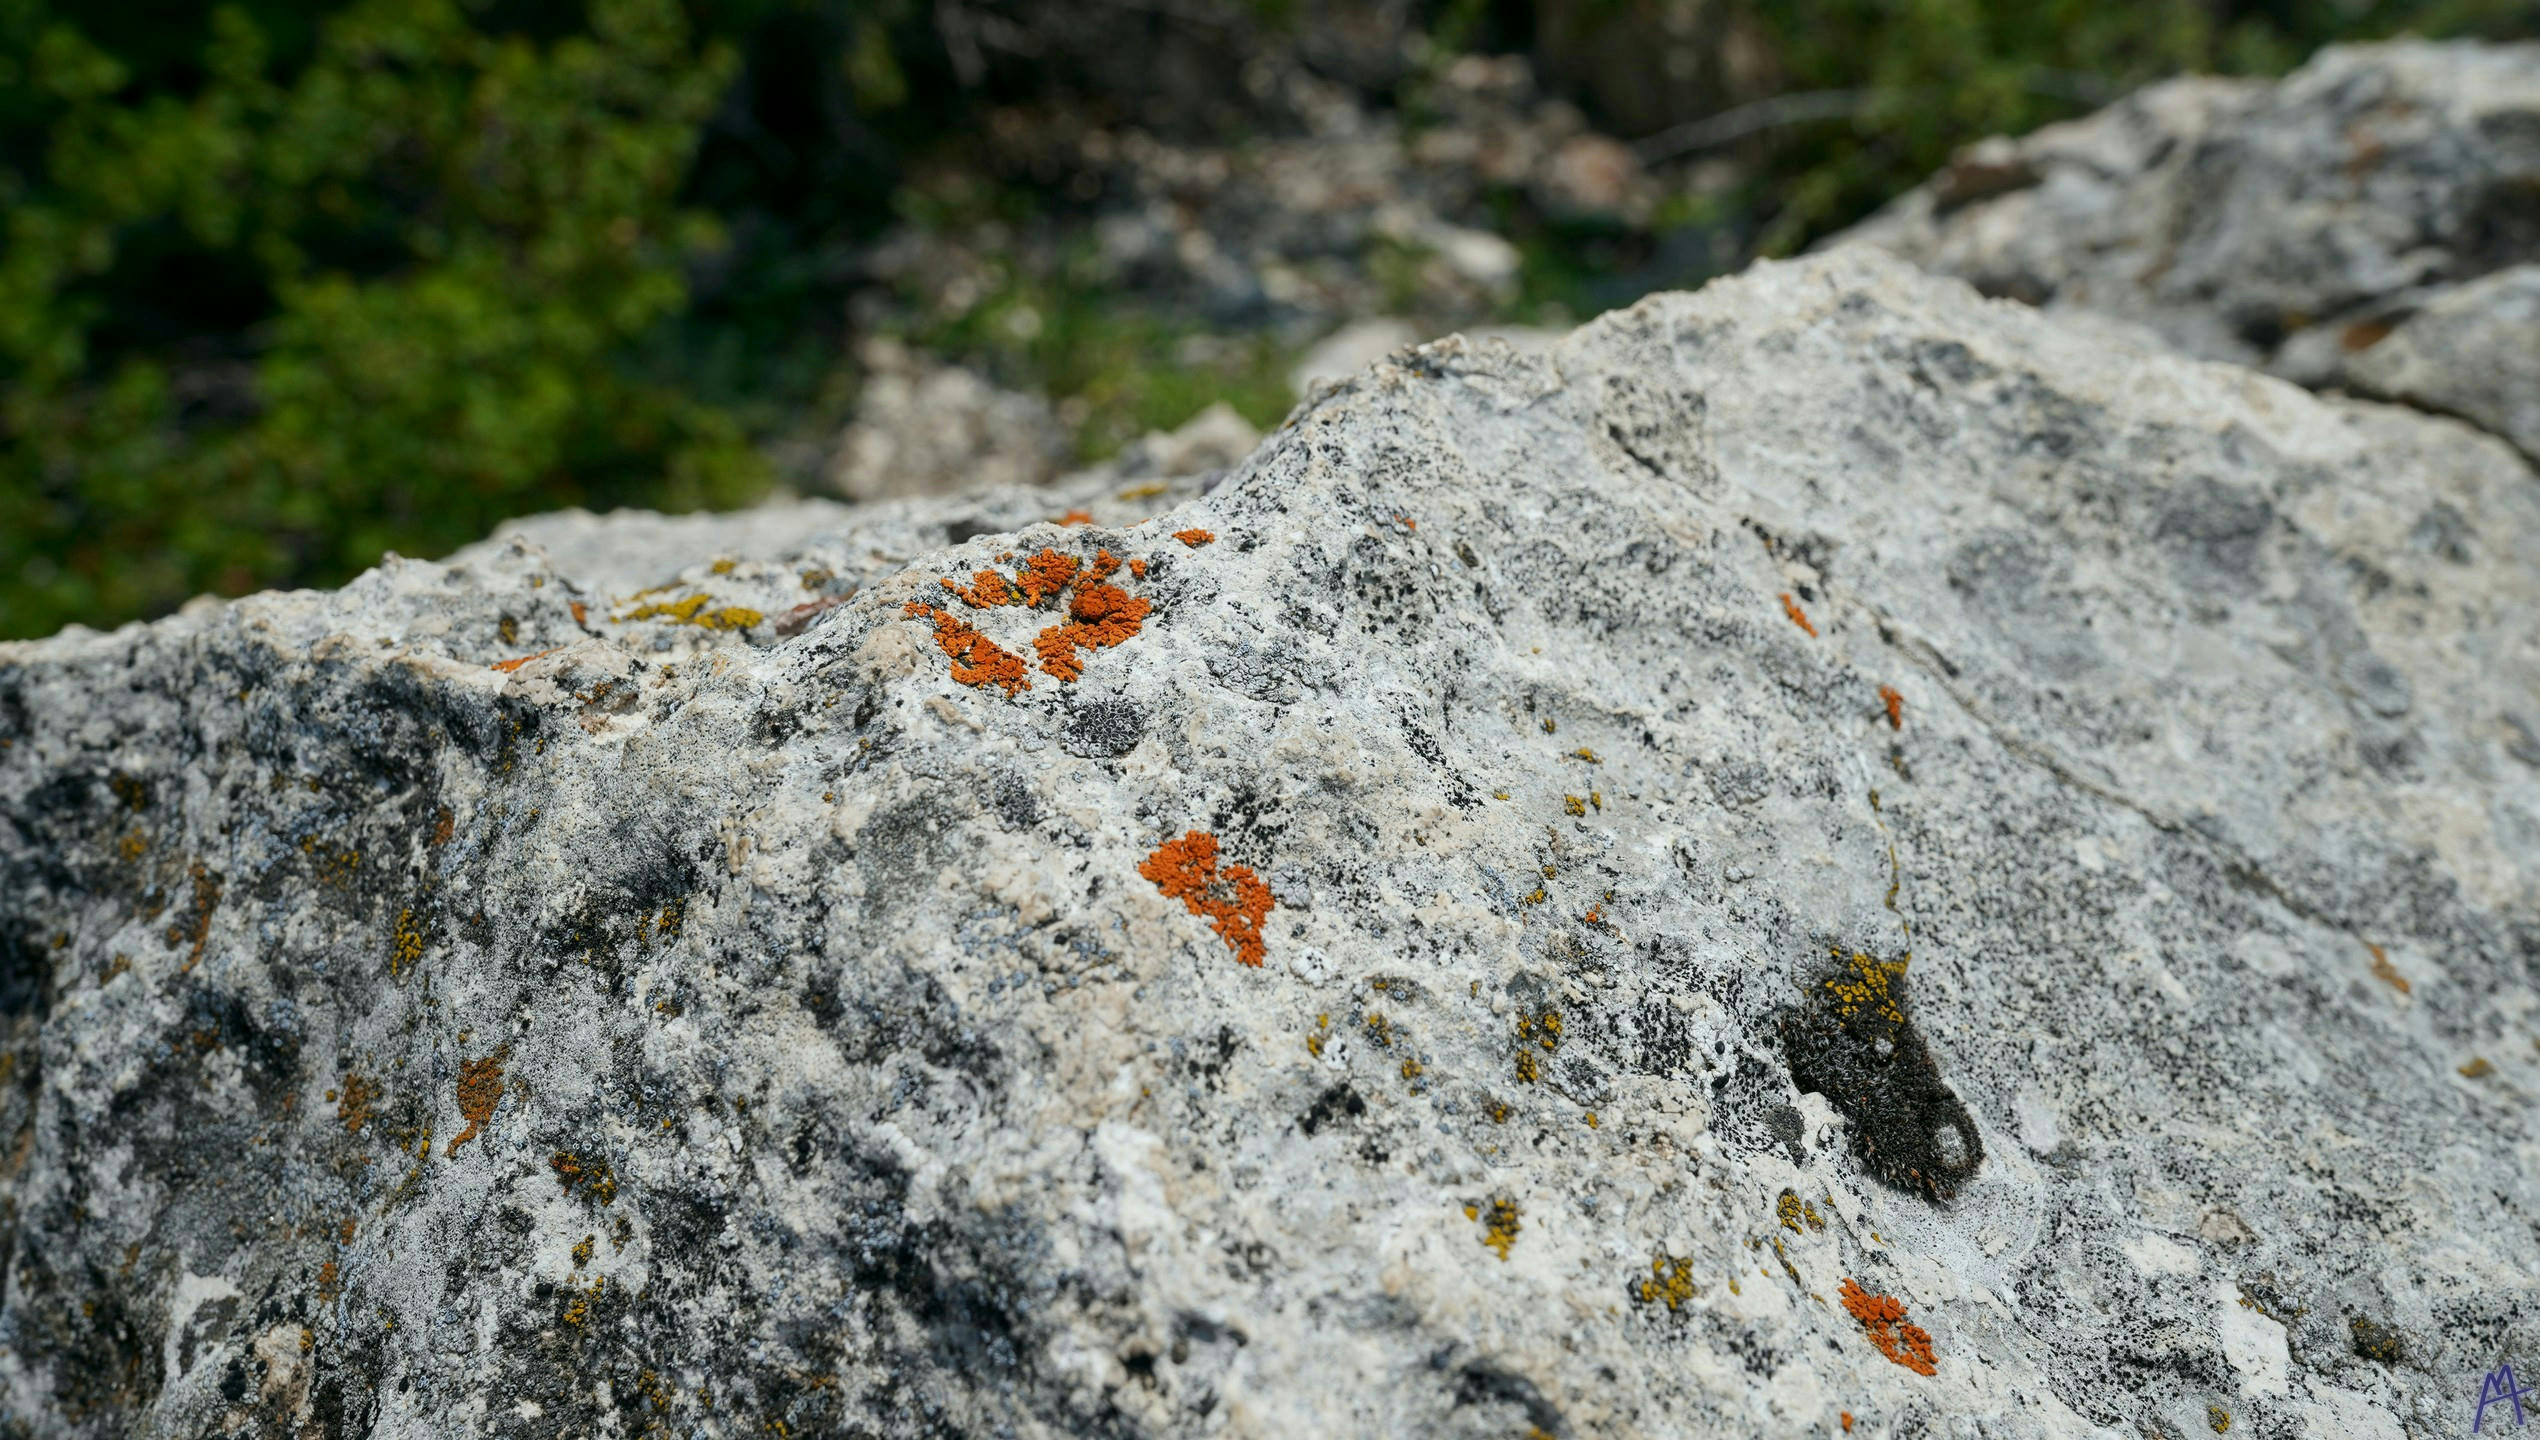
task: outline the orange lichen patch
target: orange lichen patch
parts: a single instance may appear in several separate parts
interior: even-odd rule
[[[1218,838],[1194,829],[1180,838],[1167,841],[1138,866],[1139,873],[1157,886],[1167,898],[1180,900],[1192,914],[1206,916],[1243,965],[1258,967],[1264,962],[1264,919],[1276,899],[1269,888],[1249,867],[1240,865],[1218,866]]]
[[[2375,977],[2390,985],[2402,994],[2410,994],[2412,988],[2410,982],[2391,965],[2383,948],[2366,941],[2366,947],[2373,956],[2371,970]]]
[[[1198,527],[1175,532],[1173,537],[1192,549],[1212,543],[1217,538],[1213,532]]]
[[[1037,608],[1047,600],[1063,592],[1074,580],[1082,562],[1074,556],[1064,555],[1046,547],[1026,560],[1021,574],[1016,577],[1025,605]]]
[[[941,586],[973,608],[992,608],[1013,604],[1017,598],[1011,584],[997,571],[983,568],[974,573],[970,586],[966,588],[949,579],[939,580]]]
[[[1892,730],[1901,729],[1901,716],[1904,700],[1902,694],[1890,685],[1880,685],[1877,692],[1885,706]]]
[[[1093,517],[1089,511],[1071,508],[1053,522],[1062,527],[1070,527],[1092,523]]]
[[[1854,1418],[1851,1412],[1843,1411],[1839,1413],[1841,1428],[1846,1433],[1850,1433],[1854,1424]]]
[[[1109,648],[1137,634],[1151,607],[1146,597],[1132,597],[1115,585],[1099,583],[1081,586],[1070,601],[1066,622],[1042,630],[1034,642],[1044,671],[1069,682],[1082,677],[1082,664],[1075,652],[1080,648]]]
[[[357,1134],[372,1117],[372,1103],[380,1093],[377,1087],[358,1073],[347,1072],[341,1085],[337,1113],[348,1134]],[[329,1092],[329,1099],[338,1099],[337,1092]]]
[[[587,625],[587,608],[581,601],[570,601],[569,606],[570,612],[577,626]]]
[[[1416,531],[1418,522],[1413,518],[1406,515],[1398,514],[1394,518],[1408,530]]]
[[[453,1156],[458,1147],[478,1135],[498,1104],[503,1093],[503,1067],[506,1053],[500,1050],[479,1060],[464,1062],[456,1087],[458,1106],[467,1123],[465,1129],[450,1140],[444,1156]]]
[[[516,672],[531,661],[557,652],[561,647],[550,647],[549,649],[503,661],[491,663],[488,668],[496,672],[509,673]]]
[[[1098,549],[1096,556],[1076,582],[1079,587],[1106,579],[1120,568],[1121,561],[1106,549]]]
[[[164,937],[170,945],[191,942],[187,958],[180,968],[181,973],[189,972],[199,963],[206,943],[211,922],[222,892],[222,880],[199,861],[190,867],[193,890],[191,914],[186,922],[169,926]]]
[[[1841,1293],[1846,1310],[1862,1324],[1872,1344],[1893,1362],[1926,1376],[1934,1375],[1937,1369],[1928,1333],[1916,1325],[1902,1323],[1907,1312],[1903,1303],[1895,1297],[1868,1293],[1853,1279],[1845,1278]]]
[[[910,602],[905,608],[906,615],[932,617],[935,629],[935,641],[951,660],[951,676],[956,682],[971,686],[1001,685],[1010,697],[1019,690],[1031,688],[1022,658],[1001,648],[953,614],[919,602]]]
[[[436,848],[446,843],[453,837],[455,820],[454,814],[447,806],[437,807],[434,826],[427,844]]]
[[[1148,567],[1148,562],[1141,558],[1132,558],[1127,563],[1132,576],[1139,579],[1146,578]]]
[[[1805,613],[1789,592],[1782,592],[1779,597],[1789,618],[1813,638],[1818,635],[1817,631]]]
[[[332,1303],[340,1296],[340,1278],[338,1262],[331,1259],[322,1264],[317,1278],[316,1293],[321,1303]]]

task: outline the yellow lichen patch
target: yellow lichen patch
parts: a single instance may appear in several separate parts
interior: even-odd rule
[[[1776,1212],[1780,1223],[1794,1233],[1799,1233],[1804,1223],[1808,1230],[1823,1231],[1825,1223],[1812,1204],[1803,1200],[1792,1190],[1786,1189],[1781,1192],[1777,1203]]]
[[[1169,486],[1160,482],[1151,482],[1130,487],[1117,492],[1116,498],[1122,501],[1139,501],[1153,498],[1168,492]]]
[[[1683,1304],[1701,1293],[1700,1288],[1691,1278],[1692,1271],[1689,1259],[1672,1257],[1662,1253],[1652,1259],[1650,1277],[1640,1280],[1634,1290],[1641,1303],[1655,1305],[1663,1302],[1672,1313],[1678,1311]]]
[[[1364,1015],[1363,1022],[1373,1043],[1380,1047],[1390,1047],[1394,1037],[1394,1030],[1390,1021],[1382,1013],[1370,1011]]]
[[[1586,803],[1582,797],[1571,795],[1564,795],[1564,812],[1573,817],[1584,817],[1586,813]]]
[[[2458,1073],[2466,1078],[2474,1079],[2481,1078],[2493,1072],[2495,1067],[2485,1057],[2473,1057],[2472,1060],[2458,1068]]]
[[[138,827],[127,833],[118,844],[118,852],[125,861],[137,861],[146,853],[148,846],[147,834]]]
[[[736,631],[754,628],[766,619],[761,612],[738,606],[714,607],[711,596],[698,592],[677,601],[646,603],[615,618],[615,624],[658,619],[662,623],[691,625],[712,631]]]
[[[589,1316],[590,1305],[601,1297],[607,1284],[607,1276],[596,1276],[589,1292],[575,1291],[562,1316],[564,1322],[578,1327],[585,1324]]]
[[[604,1205],[612,1204],[618,1189],[611,1169],[605,1162],[584,1159],[571,1152],[559,1151],[551,1157],[550,1164],[558,1175],[560,1183],[568,1195],[580,1192]]]
[[[588,1264],[594,1252],[596,1236],[587,1233],[571,1250],[571,1254],[574,1268],[579,1269]]]
[[[1540,1078],[1539,1064],[1534,1053],[1530,1050],[1521,1049],[1515,1057],[1514,1071],[1516,1079],[1522,1083],[1531,1084],[1537,1083]]]
[[[1590,748],[1582,747],[1572,752],[1574,757],[1590,764],[1602,764],[1601,759]]]
[[[346,886],[357,876],[361,860],[360,851],[339,849],[310,836],[302,839],[298,845],[302,853],[311,857],[315,865],[316,878],[322,883],[338,887]]]
[[[1425,1067],[1415,1058],[1405,1058],[1402,1062],[1400,1068],[1401,1077],[1406,1081],[1416,1079],[1424,1073]]]
[[[1848,959],[1854,979],[1830,978],[1823,983],[1834,994],[1834,1012],[1839,1019],[1848,1019],[1864,1008],[1873,1009],[1882,1019],[1901,1024],[1904,1018],[1893,988],[1895,981],[1905,973],[1911,956],[1903,957],[1892,964],[1884,964],[1863,953],[1853,952],[1847,957],[1840,947],[1832,947],[1836,959]]]
[[[456,1086],[458,1108],[468,1123],[463,1131],[450,1140],[444,1156],[454,1156],[458,1147],[477,1136],[499,1103],[503,1092],[503,1069],[507,1051],[498,1049],[495,1053],[477,1060],[464,1062]]]
[[[1496,1198],[1490,1202],[1487,1213],[1476,1216],[1486,1228],[1480,1242],[1485,1246],[1496,1250],[1502,1260],[1506,1260],[1514,1240],[1522,1228],[1520,1221],[1521,1211],[1513,1201],[1505,1198]],[[1473,1213],[1473,1207],[1468,1207],[1468,1215]]]
[[[412,908],[400,909],[392,934],[390,964],[392,978],[399,978],[422,958],[426,938]]]
[[[1504,1124],[1513,1113],[1512,1108],[1503,1102],[1493,1099],[1484,1103],[1482,1107],[1484,1114],[1495,1124]]]

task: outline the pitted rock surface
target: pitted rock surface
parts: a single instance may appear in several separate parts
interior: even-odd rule
[[[2540,45],[2403,42],[2329,48],[2281,83],[2196,77],[2153,85],[2085,119],[1971,147],[1947,170],[1831,243],[1870,242],[1995,294],[2056,308],[2092,310],[2145,326],[2191,354],[2259,366],[2312,386],[2333,386],[2462,416],[2540,457],[2540,316],[2530,298],[2529,267],[2540,263]]]
[[[2495,1356],[2531,1349],[2540,1043],[2540,479],[2514,450],[2465,426],[2086,331],[1856,248],[1638,304],[1533,357],[1448,339],[1321,392],[1223,481],[1084,506],[1042,490],[688,521],[560,516],[437,564],[390,562],[337,593],[266,594],[123,630],[0,647],[2,1409],[23,1435],[1673,1436],[1851,1434],[2448,1434]],[[1101,629],[1062,681],[1035,639]]]

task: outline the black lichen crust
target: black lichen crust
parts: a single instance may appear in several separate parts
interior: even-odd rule
[[[1832,951],[1837,967],[1808,986],[1804,1006],[1781,1017],[1780,1030],[1786,1061],[1798,1090],[1822,1093],[1848,1122],[1857,1152],[1867,1169],[1885,1183],[1946,1202],[1979,1169],[1985,1152],[1974,1119],[1941,1077],[1906,1005],[1904,959],[1890,964],[1837,947]]]

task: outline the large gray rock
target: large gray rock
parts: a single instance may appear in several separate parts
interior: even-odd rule
[[[0,647],[2,1395],[18,1434],[1576,1436],[2243,1433],[2327,1437],[2451,1433],[2494,1357],[2530,1353],[2540,989],[2540,479],[2511,449],[2466,427],[2087,332],[1851,250],[1616,312],[1538,358],[1445,340],[1321,393],[1222,484],[1167,492],[1159,519],[1054,527],[1047,491],[665,523],[564,516],[439,563],[390,562],[337,593],[266,594],[123,630]],[[1036,613],[994,600],[1041,550],[1139,562]]]
[[[2281,83],[2190,78],[2153,86],[2082,120],[1975,146],[1947,170],[1833,243],[1871,242],[1994,293],[2045,305],[2096,310],[2147,326],[2191,354],[2267,367],[2302,382],[2392,395],[2462,415],[2540,455],[2528,411],[2540,394],[2540,324],[2529,301],[2502,309],[2488,279],[2510,266],[2540,263],[2540,44],[2402,43],[2330,48]],[[2376,350],[2418,315],[2442,336],[2394,364]],[[2463,322],[2486,330],[2478,344],[2456,343]]]
[[[844,429],[822,477],[827,487],[850,501],[945,493],[964,489],[1038,484],[1056,476],[1067,438],[1047,402],[1036,396],[997,388],[972,370],[934,362],[892,341],[872,341],[861,348],[866,377],[854,419]]]
[[[2540,263],[2518,265],[2447,289],[2393,322],[2376,322],[2357,333],[2334,373],[2337,381],[2362,392],[2463,418],[2511,441],[2526,454],[2540,460]]]

